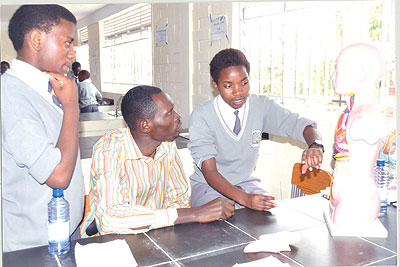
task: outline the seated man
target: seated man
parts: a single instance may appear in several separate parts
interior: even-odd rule
[[[191,115],[189,123],[190,142],[188,146],[196,163],[195,173],[191,176],[192,192],[191,202],[192,206],[199,206],[211,200],[221,196],[234,200],[237,208],[246,207],[257,210],[266,210],[275,207],[273,199],[261,186],[259,179],[251,176],[256,164],[262,132],[283,136],[289,136],[307,144],[309,149],[304,151],[302,155],[302,174],[314,167],[319,167],[322,161],[323,147],[321,143],[321,138],[314,121],[299,116],[280,106],[266,96],[260,95],[249,95],[250,87],[249,75],[250,66],[244,54],[236,49],[224,49],[215,55],[210,64],[210,72],[213,80],[212,84],[219,93],[218,96],[198,106]]]
[[[234,214],[233,201],[219,198],[199,208],[190,208],[189,183],[183,171],[183,167],[174,140],[178,135],[181,128],[180,115],[174,111],[174,104],[169,96],[156,87],[146,86],[139,86],[130,90],[124,97],[121,104],[123,117],[129,128],[118,129],[107,133],[94,144],[91,172],[90,191],[90,210],[83,220],[81,228],[81,237],[87,237],[92,235],[140,233],[151,229],[189,222],[207,222],[226,219]]]
[[[78,82],[79,94],[79,100],[80,112],[83,113],[95,112],[99,112],[98,106],[98,102],[102,101],[102,96],[94,84],[92,84],[90,77],[90,73],[86,70],[81,70],[78,75],[79,83]]]

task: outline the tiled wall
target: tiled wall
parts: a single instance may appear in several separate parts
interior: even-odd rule
[[[183,3],[181,4],[153,4],[153,30],[158,27],[168,24],[167,29],[167,37],[168,45],[164,45],[156,46],[153,41],[154,48],[153,53],[153,81],[155,85],[160,87],[171,95],[175,102],[176,110],[181,113],[184,127],[187,127],[189,115],[194,107],[216,95],[210,81],[209,68],[209,63],[213,56],[220,50],[232,46],[232,39],[215,40],[211,46],[210,35],[210,15],[214,18],[222,15],[226,16],[228,29],[228,36],[231,36],[232,30],[232,9],[233,3],[215,3],[210,4],[202,3]]]

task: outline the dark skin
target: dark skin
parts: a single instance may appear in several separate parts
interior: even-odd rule
[[[73,79],[69,79],[64,75],[72,65],[72,63],[76,55],[73,46],[73,42],[76,29],[76,25],[61,18],[59,25],[55,25],[48,34],[35,28],[25,35],[23,46],[17,53],[17,59],[21,60],[28,63],[49,75],[49,80],[53,88],[53,92],[61,103],[64,110],[62,126],[56,147],[60,149],[61,155],[61,161],[47,179],[46,184],[53,188],[65,188],[69,185],[76,162],[78,147],[78,135],[79,111],[77,87]]]
[[[217,191],[223,195],[246,207],[256,210],[268,210],[275,207],[274,197],[261,194],[250,194],[243,191],[234,186],[224,177],[218,171],[215,158],[211,158],[202,162],[202,172],[208,184]],[[244,66],[232,66],[221,70],[218,82],[212,81],[213,85],[220,94],[223,99],[227,103],[233,108],[237,109],[244,105],[250,90],[249,78],[246,70]],[[313,166],[318,168],[322,162],[322,149],[316,146],[302,152],[302,172],[304,173],[308,170],[312,171]],[[322,140],[319,132],[310,125],[304,129],[303,134],[307,144],[312,143],[315,139]]]
[[[136,121],[136,130],[130,132],[143,155],[149,157],[154,158],[157,147],[164,141],[172,141],[177,138],[182,127],[179,114],[174,109],[174,104],[169,96],[163,92],[158,94],[154,94],[152,98],[157,105],[157,109],[154,118],[150,119],[143,119]],[[178,217],[174,224],[179,224],[193,222],[207,223],[217,220],[224,220],[235,214],[234,213],[234,201],[222,198],[217,198],[202,206],[198,207],[177,209]],[[147,227],[135,229],[146,229]]]

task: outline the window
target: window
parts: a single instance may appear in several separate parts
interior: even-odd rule
[[[376,97],[382,103],[386,102],[388,96],[394,100],[394,92],[389,90],[389,84],[393,84],[391,73],[394,73],[394,0],[380,0],[378,1],[294,1],[259,3],[240,3],[241,16],[240,21],[240,47],[246,54],[251,64],[251,79],[253,92],[268,95],[291,109],[303,106],[298,104],[318,103],[332,109],[339,109],[339,105],[343,104],[339,96],[335,94],[330,81],[330,76],[334,71],[336,58],[340,49],[349,44],[359,42],[372,43],[383,51],[388,69],[386,80],[376,91]]]
[[[81,65],[81,69],[83,70],[87,70],[90,72],[89,54],[88,35],[88,29],[87,27],[83,27],[79,29],[78,30],[78,40],[79,46],[75,46],[76,56],[76,61],[78,61]]]
[[[124,93],[136,85],[141,84],[152,84],[152,55],[151,22],[151,4],[137,4],[131,8],[103,21],[104,29],[104,41],[102,45],[101,59],[102,63],[102,91],[117,93]]]

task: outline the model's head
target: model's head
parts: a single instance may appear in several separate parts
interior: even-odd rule
[[[375,46],[363,43],[358,43],[347,46],[341,50],[337,59],[335,72],[332,75],[332,82],[336,93],[343,95],[355,93],[363,93],[360,90],[374,89],[382,79],[384,68],[383,59],[381,53]]]
[[[72,63],[72,69],[73,71],[75,76],[79,76],[78,75],[81,70],[81,64],[78,62],[76,61]]]
[[[225,102],[234,109],[240,109],[244,104],[249,94],[250,88],[249,77],[250,65],[245,56],[240,50],[234,49],[224,49],[215,55],[210,64],[210,71],[213,79],[212,83],[215,89],[218,91]]]
[[[81,82],[85,80],[90,78],[90,75],[89,71],[85,70],[81,70],[78,75],[78,78],[80,82]]]
[[[14,14],[11,19],[9,23],[9,36],[11,40],[16,51],[19,51],[23,46],[25,35],[34,29],[42,31],[49,34],[53,27],[60,24],[61,19],[68,21],[76,25],[77,22],[75,16],[68,10],[62,6],[56,5],[50,4],[52,5],[22,5]]]
[[[6,61],[1,61],[1,74],[5,73],[7,70],[8,69],[10,68],[10,64]]]
[[[122,100],[121,107],[122,114],[125,121],[132,132],[140,130],[140,132],[149,136],[154,140],[161,142],[164,141],[172,141],[178,136],[182,126],[180,119],[180,115],[174,110],[174,104],[171,98],[157,87],[143,85],[135,87],[128,91]]]
[[[233,66],[242,66],[245,68],[248,75],[250,74],[250,65],[244,54],[239,50],[238,49],[228,48],[230,49],[226,49],[222,50],[216,54],[213,58],[210,63],[210,73],[212,78],[214,82],[218,83],[219,77],[222,70]]]

